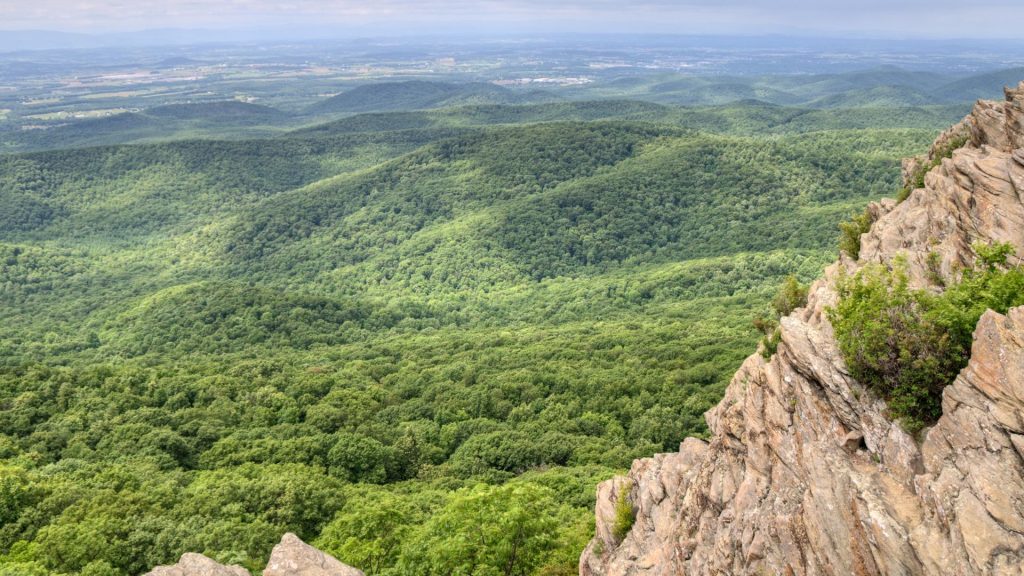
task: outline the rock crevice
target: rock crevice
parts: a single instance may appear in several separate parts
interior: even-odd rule
[[[825,312],[836,300],[835,281],[869,263],[891,264],[903,258],[912,285],[939,291],[936,276],[949,281],[975,258],[971,247],[977,242],[1010,242],[1024,257],[1024,82],[1001,102],[980,101],[963,121],[941,135],[926,157],[904,162],[905,179],[923,162],[936,165],[904,202],[884,201],[869,208],[876,221],[861,239],[860,260],[840,259],[811,288],[807,306],[781,320],[781,343],[770,361],[753,354],[738,370],[720,403],[706,415],[712,438],[684,440],[679,452],[636,461],[627,476],[603,483],[598,489],[597,532],[580,559],[580,576],[765,574],[808,575],[1024,574],[1024,307],[1002,315],[989,311],[978,322],[970,363],[944,392],[942,417],[918,442],[887,417],[885,404],[848,375]],[[620,543],[610,530],[616,500],[628,496],[638,515],[632,529]],[[949,148],[963,142],[947,159]]]

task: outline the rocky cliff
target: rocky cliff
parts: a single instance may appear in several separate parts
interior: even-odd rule
[[[364,576],[363,572],[351,567],[324,553],[306,544],[294,534],[289,533],[284,535],[280,543],[274,547],[266,567],[263,571],[263,576]],[[234,565],[223,565],[201,554],[187,553],[182,556],[177,564],[157,567],[143,576],[251,576],[247,569]]]
[[[1024,82],[1001,102],[978,102],[969,116],[938,138],[928,155],[904,164],[906,179],[930,167],[920,187],[903,202],[885,201],[869,208],[876,219],[869,233],[862,235],[859,261],[843,258],[812,286],[807,305],[781,320],[782,343],[769,361],[756,354],[744,361],[719,405],[706,414],[711,440],[686,439],[678,452],[636,461],[627,476],[602,483],[598,490],[597,533],[580,559],[580,576],[778,574],[793,575],[1024,574],[1024,308],[1013,309],[1005,316],[988,311],[977,325],[970,363],[944,392],[942,418],[918,440],[887,418],[885,405],[848,374],[824,311],[836,302],[835,280],[869,263],[888,263],[902,254],[912,283],[925,288],[937,273],[951,280],[957,269],[972,262],[974,242],[1011,242],[1024,256]],[[618,499],[628,498],[637,517],[631,531],[619,542],[612,529]]]

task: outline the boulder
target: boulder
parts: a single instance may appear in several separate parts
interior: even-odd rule
[[[201,554],[191,553],[184,553],[177,564],[166,566],[158,566],[144,576],[251,576],[247,570],[237,565],[223,565]]]
[[[263,576],[364,576],[363,572],[345,564],[331,556],[305,543],[294,534],[286,533],[279,544],[274,547],[267,565],[263,572]]]

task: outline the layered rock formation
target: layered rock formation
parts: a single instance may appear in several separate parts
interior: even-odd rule
[[[351,567],[324,553],[306,544],[294,534],[287,533],[273,549],[267,565],[263,572],[264,576],[364,576],[363,572]],[[201,554],[185,553],[176,565],[156,567],[144,576],[250,576],[250,572],[239,566],[225,566]]]
[[[915,286],[937,290],[936,275],[952,281],[957,269],[972,263],[974,242],[1010,242],[1024,253],[1024,82],[1001,102],[978,102],[969,116],[939,138],[927,157],[905,163],[906,176],[923,162],[939,164],[926,175],[925,184],[900,205],[890,200],[870,207],[877,221],[861,239],[860,261],[842,258],[811,289],[807,306],[781,320],[782,340],[775,355],[767,361],[758,354],[749,357],[735,375],[721,403],[705,415],[712,435],[708,442],[688,438],[678,452],[636,461],[627,478],[616,478],[598,487],[597,533],[580,559],[581,576],[774,574],[797,575],[1024,574],[1024,308],[1013,309],[1005,316],[988,311],[978,324],[970,364],[944,392],[942,418],[918,441],[886,417],[886,405],[849,376],[824,311],[836,302],[835,280],[868,263],[889,263],[899,255],[906,259],[909,278]],[[615,502],[628,497],[636,513],[635,525],[620,543],[613,535]],[[938,156],[966,139],[947,159]]]

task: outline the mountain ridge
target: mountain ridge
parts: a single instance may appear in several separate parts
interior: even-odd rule
[[[840,297],[836,284],[872,263],[904,269],[911,286],[934,290],[954,281],[959,271],[976,261],[975,243],[1010,243],[1018,258],[1024,253],[1024,86],[1023,82],[1000,102],[978,101],[969,117],[940,136],[927,156],[906,161],[904,173],[911,194],[901,205],[889,199],[868,208],[873,227],[860,237],[857,257],[842,256],[810,289],[807,304],[781,319],[781,341],[772,357],[750,356],[733,378],[722,401],[705,415],[712,434],[708,441],[688,438],[678,451],[635,461],[628,475],[601,484],[596,509],[597,533],[580,558],[580,576],[667,576],[671,574],[1019,574],[1024,546],[1018,527],[1024,523],[1024,435],[1024,307],[1011,308],[1005,315],[988,310],[978,322],[969,364],[943,393],[942,415],[919,442],[892,419],[885,402],[850,376],[828,316]],[[619,509],[632,510],[635,520],[623,530],[617,520]],[[929,169],[920,188],[912,178],[922,166]],[[963,142],[948,158],[941,152]]]
[[[462,84],[422,80],[407,80],[361,85],[312,105],[306,112],[314,114],[376,112],[395,110],[417,110],[449,107],[461,104],[508,104],[558,100],[557,95],[540,92],[530,92],[522,93],[490,83],[476,82]]]

